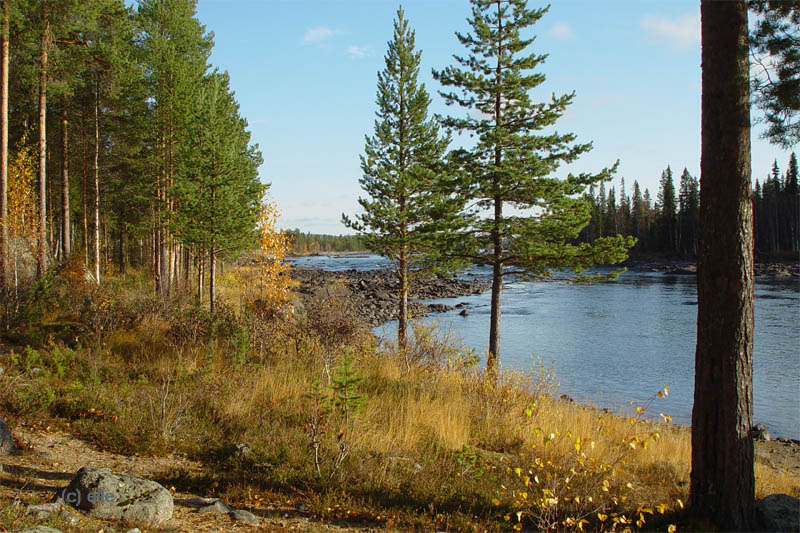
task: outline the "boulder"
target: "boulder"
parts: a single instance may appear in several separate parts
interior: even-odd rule
[[[766,531],[800,531],[800,499],[795,498],[785,494],[773,494],[756,502],[756,508]]]
[[[14,533],[62,533],[61,530],[45,526],[39,525],[34,527],[18,530]]]
[[[33,515],[36,519],[45,520],[58,511],[61,510],[62,505],[60,501],[38,505],[28,505],[26,512],[26,514]]]
[[[4,421],[0,418],[0,455],[7,455],[12,453],[17,449],[10,431],[8,427]]]
[[[173,498],[169,491],[156,482],[133,476],[117,474],[106,468],[86,466],[80,469],[67,488],[60,491],[59,496],[64,502],[86,512],[94,518],[120,520],[158,526],[171,518],[173,513]]]

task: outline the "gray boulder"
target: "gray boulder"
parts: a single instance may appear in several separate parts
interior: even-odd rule
[[[0,418],[0,455],[7,455],[12,453],[17,449],[10,431],[8,427],[4,421]]]
[[[60,500],[55,502],[38,505],[28,505],[26,512],[26,514],[32,515],[38,519],[43,520],[49,518],[53,514],[62,509]]]
[[[260,523],[259,519],[253,514],[247,511],[241,510],[234,510],[229,513],[229,517],[234,521],[246,523],[252,525],[258,526]]]
[[[45,526],[38,525],[33,527],[20,530],[18,530],[14,533],[62,533],[61,530]]]
[[[785,494],[773,494],[756,502],[756,508],[766,531],[770,531],[791,532],[800,531],[800,499],[795,498]]]
[[[60,498],[69,505],[86,512],[93,517],[103,519],[121,520],[157,526],[172,518],[174,502],[169,491],[156,482],[137,477],[113,473],[110,469],[98,467],[83,467],[78,471],[68,487],[59,493]]]

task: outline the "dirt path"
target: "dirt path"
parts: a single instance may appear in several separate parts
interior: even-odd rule
[[[0,531],[13,531],[37,524],[53,525],[65,532],[104,531],[127,531],[128,527],[118,523],[91,519],[77,512],[73,513],[79,520],[71,526],[59,519],[44,522],[25,515],[26,505],[50,502],[57,489],[66,487],[78,469],[84,466],[104,466],[115,472],[153,479],[175,470],[200,471],[200,464],[178,457],[149,457],[127,456],[102,451],[64,432],[20,427],[14,431],[15,437],[28,448],[22,455],[0,457],[0,509],[5,508],[0,514]],[[256,507],[238,507],[253,512],[261,519],[260,526],[235,523],[225,514],[197,514],[198,506],[215,501],[204,501],[203,495],[178,492],[168,486],[173,494],[175,505],[173,519],[156,531],[203,532],[207,531],[334,532],[371,532],[384,530],[374,528],[349,526],[326,523],[297,510],[298,501],[263,501]],[[144,532],[157,530],[140,529]]]

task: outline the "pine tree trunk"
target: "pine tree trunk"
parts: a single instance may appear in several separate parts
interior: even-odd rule
[[[0,38],[0,294],[7,302],[8,278],[8,244],[9,240],[8,225],[8,108],[9,100],[8,96],[9,84],[9,19],[8,0],[0,0],[2,4],[2,34]]]
[[[62,196],[62,240],[61,245],[62,259],[67,260],[71,253],[70,230],[70,215],[69,192],[68,161],[68,123],[65,112],[62,121],[62,166],[61,170],[62,186],[61,194]]]
[[[95,193],[94,202],[94,257],[95,279],[97,284],[100,285],[100,201],[99,178],[99,108],[100,101],[99,88],[99,82],[96,82],[96,90],[94,106],[94,134],[95,142],[94,149],[93,172]]]
[[[502,251],[502,239],[499,226],[502,218],[502,201],[499,199],[495,199],[495,226],[493,230],[493,268],[491,302],[490,321],[489,351],[487,358],[487,374],[493,382],[496,378],[497,372],[496,367],[500,351],[501,296],[502,290],[502,263],[501,259]]]
[[[212,237],[209,255],[209,308],[211,316],[213,316],[215,312],[216,267],[216,254],[215,241]]]
[[[42,0],[42,16],[43,30],[41,38],[40,73],[39,96],[39,205],[39,228],[37,258],[37,278],[42,276],[47,268],[47,236],[46,232],[47,210],[46,195],[47,191],[46,166],[46,156],[47,152],[46,141],[47,80],[48,66],[49,32],[49,21],[46,0]]]
[[[87,152],[87,134],[85,126],[85,120],[81,126],[82,136],[82,179],[81,186],[82,218],[84,263],[88,269],[89,263],[89,245],[88,222],[88,198],[87,200],[88,188],[87,183],[88,179],[87,175],[88,171]]]
[[[398,347],[401,351],[405,351],[407,344],[408,299],[408,264],[405,250],[402,250],[400,255],[398,267],[399,267],[399,281],[400,285],[399,290],[398,327]]]
[[[747,4],[745,0],[727,1],[701,0],[702,54],[702,144],[700,206],[700,235],[697,278],[698,306],[694,404],[692,419],[692,464],[690,494],[691,507],[696,514],[712,520],[724,531],[752,530],[754,515],[754,476],[752,423],[753,263],[752,203],[750,196],[750,137]]]

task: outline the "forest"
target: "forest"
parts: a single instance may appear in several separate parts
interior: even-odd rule
[[[700,178],[666,167],[654,192],[618,177],[619,163],[575,174],[563,170],[592,149],[592,142],[557,127],[577,95],[551,93],[541,69],[548,56],[532,47],[550,8],[524,0],[465,0],[470,18],[454,22],[450,64],[432,66],[435,94],[420,79],[427,65],[402,5],[397,8],[375,85],[374,118],[358,160],[359,209],[340,218],[353,235],[332,236],[280,229],[279,208],[258,176],[263,160],[223,67],[210,62],[215,37],[197,17],[197,0],[0,0],[0,316],[0,531],[198,531],[255,528],[271,531],[739,531],[796,529],[800,490],[797,440],[774,438],[753,423],[755,259],[792,261],[771,280],[776,295],[796,290],[800,210],[797,156],[751,175],[751,104],[761,112],[769,142],[792,150],[800,137],[800,4],[795,0],[701,0],[702,121]],[[611,287],[624,269],[591,267],[619,265],[635,254],[697,260],[695,278],[669,276],[669,292],[680,293],[680,315],[690,317],[696,343],[678,361],[695,373],[691,417],[677,425],[665,406],[677,396],[665,382],[619,410],[577,401],[562,392],[554,368],[533,355],[527,368],[510,364],[501,355],[501,324],[527,310],[500,311],[524,282],[542,287]],[[289,255],[364,250],[389,258],[391,268],[379,271],[293,269]],[[486,325],[486,350],[472,348],[429,313],[446,311],[466,321],[471,309]],[[620,368],[602,368],[632,383],[644,380],[635,346]],[[607,332],[573,327],[579,309],[552,329],[592,339]],[[397,338],[378,335],[374,324],[395,318]],[[771,58],[764,77],[752,76],[747,42],[754,62]],[[658,341],[670,343],[678,334],[665,319]],[[415,301],[446,297],[466,300],[452,306]],[[434,97],[448,106],[445,116],[431,113]],[[481,274],[459,275],[473,264],[482,264]],[[594,345],[575,364],[588,364]],[[532,313],[525,330],[540,327]],[[552,96],[537,102],[542,87]]]
[[[620,234],[634,236],[638,241],[631,251],[631,255],[656,254],[676,257],[695,258],[698,244],[699,204],[699,180],[684,169],[677,181],[671,168],[667,167],[661,175],[660,186],[654,200],[648,189],[641,190],[638,181],[634,181],[630,192],[626,191],[624,177],[619,181],[619,190],[612,184],[607,190],[604,182],[589,192],[588,199],[592,204],[591,219],[580,235],[581,240],[591,242],[598,237]],[[754,245],[757,258],[764,260],[779,257],[782,253],[789,257],[795,257],[800,248],[800,189],[798,185],[798,164],[796,154],[792,153],[782,173],[777,160],[763,179],[756,179],[752,193],[754,216]]]
[[[193,2],[142,1],[135,9],[118,0],[43,1],[4,1],[3,62],[4,66],[3,161],[2,226],[8,237],[2,239],[2,273],[7,272],[11,294],[16,295],[53,265],[70,258],[82,262],[98,284],[111,266],[119,273],[131,266],[151,271],[155,293],[163,295],[193,282],[202,288],[207,274],[213,306],[216,261],[253,245],[264,187],[257,178],[262,155],[251,143],[246,119],[240,116],[227,74],[208,63],[214,38],[197,19]]]

